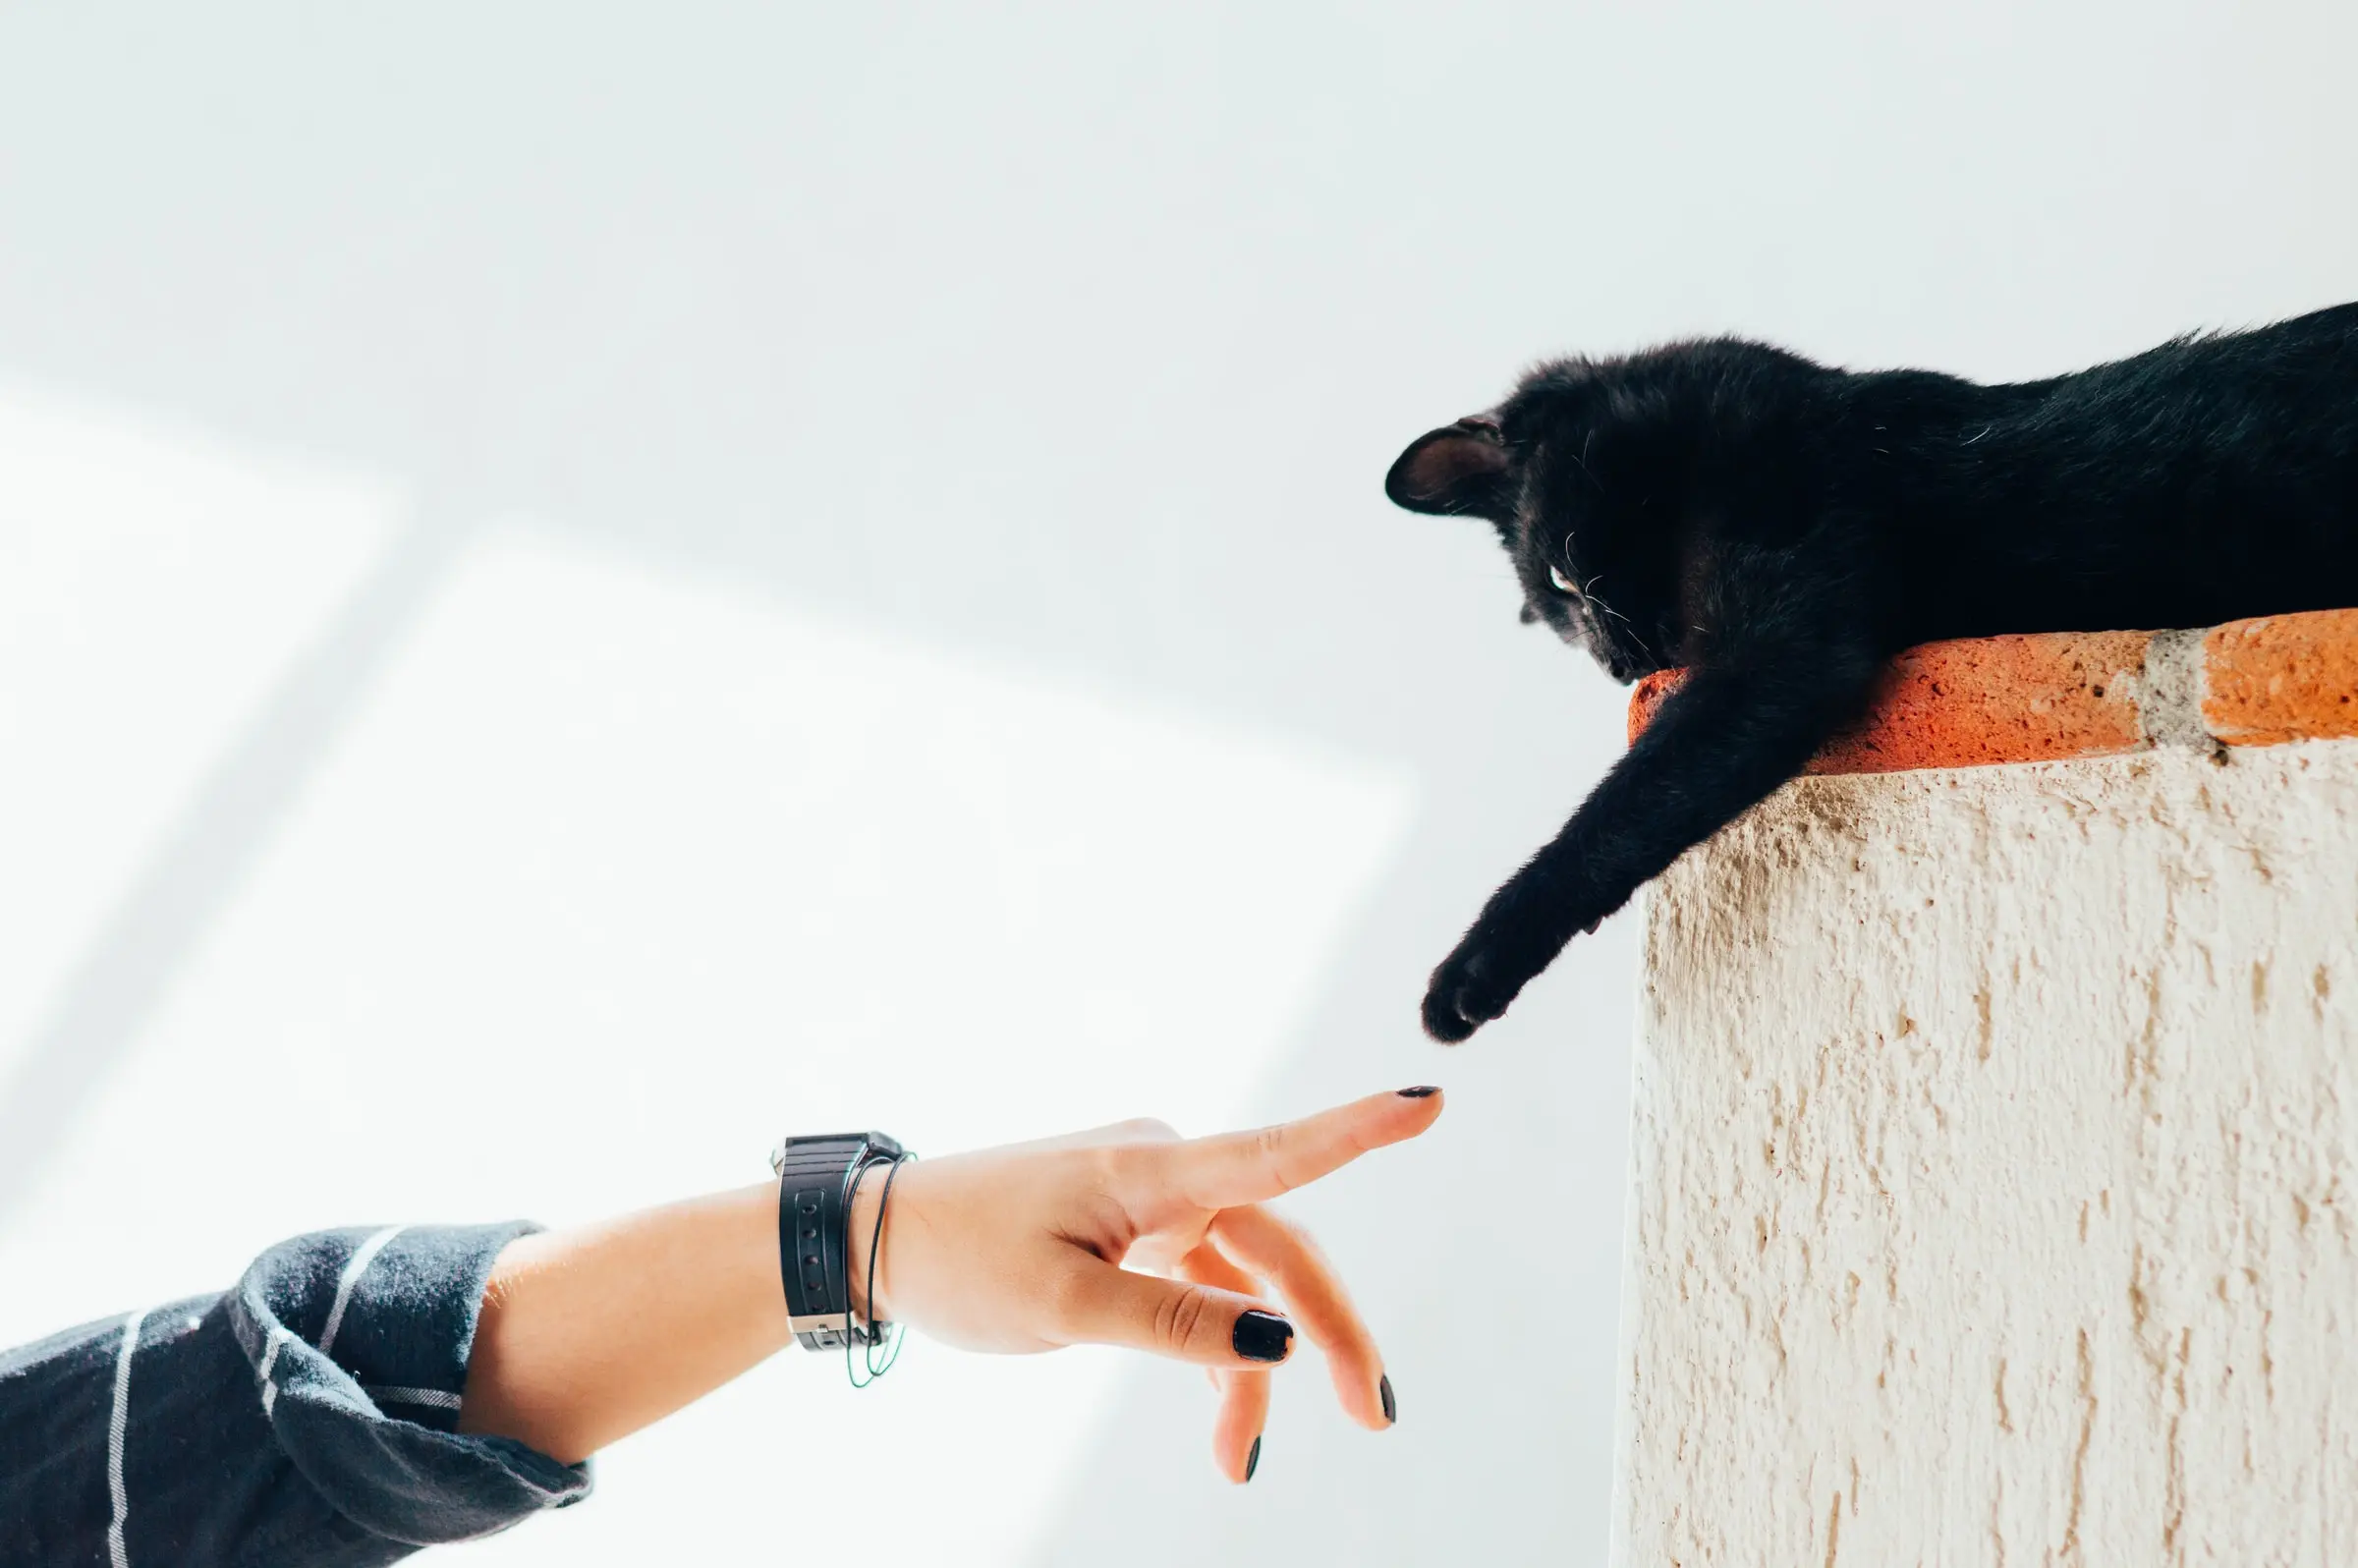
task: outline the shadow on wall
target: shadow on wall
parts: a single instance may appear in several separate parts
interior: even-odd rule
[[[300,651],[189,796],[137,873],[118,895],[5,1063],[0,1082],[0,1233],[36,1192],[36,1180],[64,1138],[118,1067],[220,912],[233,899],[393,648],[413,627],[419,608],[441,585],[467,531],[424,521],[405,527],[332,617],[324,634]],[[62,527],[62,522],[10,509],[0,515],[11,528]]]

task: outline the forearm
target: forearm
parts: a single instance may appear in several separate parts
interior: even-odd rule
[[[650,1209],[594,1225],[520,1238],[501,1252],[484,1297],[468,1372],[460,1429],[511,1437],[572,1463],[711,1392],[784,1347],[790,1335],[780,1281],[774,1184],[764,1184]]]

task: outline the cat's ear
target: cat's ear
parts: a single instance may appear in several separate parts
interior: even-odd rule
[[[1501,525],[1511,522],[1513,511],[1512,459],[1494,420],[1478,415],[1427,433],[1408,445],[1386,475],[1385,493],[1392,502],[1406,509],[1429,514],[1481,516]]]

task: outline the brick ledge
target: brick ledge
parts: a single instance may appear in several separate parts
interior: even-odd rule
[[[1865,719],[1827,744],[1804,770],[1814,774],[1869,773],[2126,755],[2163,746],[2263,746],[2307,739],[2358,736],[2358,608],[2244,619],[2207,630],[2019,635],[1923,644],[1896,654],[1880,680]],[[1632,693],[1628,730],[1633,743],[1685,673],[1672,669],[1645,677]]]

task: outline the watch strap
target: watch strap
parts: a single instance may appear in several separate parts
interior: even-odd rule
[[[787,1138],[771,1156],[779,1181],[778,1227],[782,1282],[792,1330],[803,1347],[817,1350],[882,1342],[884,1323],[856,1321],[851,1309],[849,1207],[858,1175],[873,1165],[899,1159],[902,1148],[885,1135],[872,1132]]]

